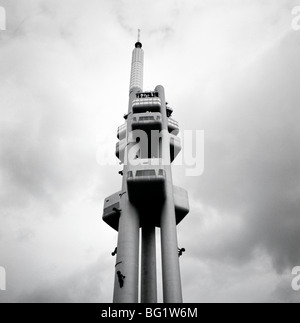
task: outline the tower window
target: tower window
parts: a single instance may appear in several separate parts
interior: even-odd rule
[[[156,174],[154,169],[147,169],[145,170],[140,170],[136,171],[136,176],[155,176]]]

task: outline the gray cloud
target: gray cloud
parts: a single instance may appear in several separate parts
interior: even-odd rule
[[[300,156],[299,146],[300,132],[296,122],[299,111],[295,102],[300,101],[299,93],[295,91],[295,84],[299,84],[299,71],[293,68],[296,64],[299,53],[299,46],[295,51],[296,34],[290,34],[263,55],[256,64],[243,71],[244,76],[228,90],[219,114],[206,121],[205,171],[199,181],[193,181],[198,202],[213,207],[220,216],[221,227],[205,233],[205,239],[211,240],[202,247],[203,239],[191,246],[196,255],[217,260],[228,258],[242,263],[251,262],[256,249],[260,248],[270,256],[277,271],[281,273],[286,269],[290,269],[300,262],[299,246],[300,240],[299,204]],[[208,217],[213,215],[198,214],[197,217],[202,216]],[[195,220],[196,214],[192,210]],[[194,227],[201,226],[194,223]]]
[[[19,296],[17,302],[24,303],[64,303],[81,302],[85,303],[94,302],[104,302],[105,284],[103,284],[104,279],[103,275],[103,271],[101,271],[101,260],[99,259],[96,263],[84,269],[78,270],[69,277],[55,281],[45,281],[43,285],[30,292],[26,292]]]
[[[299,303],[300,299],[299,294],[297,291],[293,291],[291,288],[291,279],[289,278],[283,278],[278,284],[274,290],[271,296],[271,301],[278,303]]]

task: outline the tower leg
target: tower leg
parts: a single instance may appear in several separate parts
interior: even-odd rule
[[[156,265],[156,249],[155,228],[155,224],[146,224],[142,228],[142,252],[141,275],[141,303],[157,303],[157,288]]]
[[[162,261],[163,287],[163,297],[164,303],[182,303],[182,294],[180,273],[178,251],[177,235],[174,205],[167,200],[164,206],[162,211],[161,222],[161,239]]]
[[[166,108],[164,88],[159,85],[155,88],[159,92],[159,96],[161,100],[162,106],[163,124],[162,139],[161,146],[162,144],[161,154],[165,167],[167,181],[166,182],[166,199],[162,209],[160,226],[161,228],[161,239],[162,261],[163,285],[163,295],[164,303],[182,303],[182,294],[180,272],[178,254],[177,232],[176,225],[176,219],[174,203],[174,196],[172,180],[170,153],[170,136],[168,130],[168,124],[166,112]]]
[[[115,280],[113,302],[116,303],[138,303],[138,274],[139,262],[139,216],[136,209],[129,201],[126,194],[121,204],[121,213],[119,221],[118,246],[117,249],[117,257],[115,269]]]

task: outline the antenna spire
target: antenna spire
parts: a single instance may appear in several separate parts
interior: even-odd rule
[[[138,35],[137,42],[135,44],[135,48],[142,48],[142,43],[140,41],[140,29],[138,29]]]
[[[138,35],[137,42],[140,42],[140,29],[138,29]]]

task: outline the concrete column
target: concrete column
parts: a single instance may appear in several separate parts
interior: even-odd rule
[[[139,216],[135,207],[129,202],[127,194],[124,194],[121,200],[120,207],[121,205],[121,213],[119,223],[117,254],[117,257],[115,271],[115,280],[113,302],[116,303],[138,303],[138,288],[139,266]],[[122,275],[120,280],[123,280],[123,286],[120,285],[119,275]]]
[[[156,263],[156,249],[155,228],[155,224],[147,224],[142,227],[142,250],[141,273],[141,303],[157,303],[157,286]]]
[[[176,226],[174,205],[167,200],[163,208],[161,218],[161,239],[162,261],[163,289],[163,297],[164,303],[182,303],[182,293],[180,273],[178,251],[178,247]]]
[[[160,85],[155,88],[159,93],[162,105],[162,111],[161,109],[163,123],[162,140],[162,157],[166,174],[166,182],[165,186],[166,192],[166,200],[163,206],[160,225],[161,231],[162,268],[163,280],[163,297],[164,303],[182,303],[182,294],[180,273],[178,251],[177,233],[176,224],[176,219],[174,201],[174,197],[171,168],[170,155],[170,138],[168,130],[168,121],[166,111],[164,88]]]
[[[122,196],[120,202],[120,206],[121,210],[119,222],[118,237],[117,256],[115,272],[115,281],[113,303],[138,303],[139,271],[139,236],[140,220],[138,211],[130,202],[128,198],[127,185],[127,172],[132,169],[129,153],[130,149],[135,143],[128,143],[128,150],[125,150],[125,164],[123,170]],[[132,102],[135,98],[136,94],[140,89],[135,86],[130,92],[129,96],[127,128],[127,141],[130,138],[131,126],[130,120],[132,116]],[[121,276],[125,276],[122,288],[120,285],[118,273],[119,271]]]

